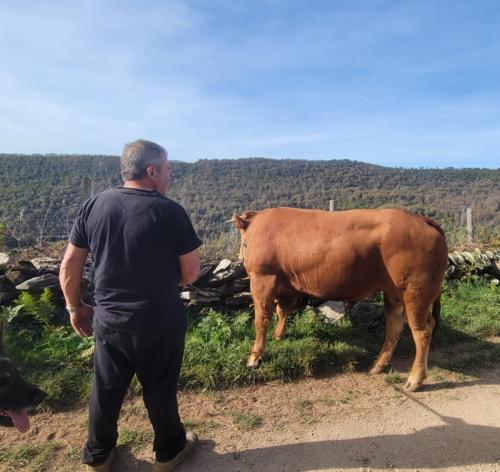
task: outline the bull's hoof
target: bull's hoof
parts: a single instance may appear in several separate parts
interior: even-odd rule
[[[404,390],[407,392],[414,392],[420,389],[423,383],[422,381],[416,381],[409,378],[404,386]]]
[[[279,335],[273,334],[272,339],[280,341],[279,340],[285,339],[284,338],[284,336],[283,335]]]
[[[260,366],[262,361],[261,357],[257,355],[251,354],[247,362],[246,367],[252,369],[256,369]]]

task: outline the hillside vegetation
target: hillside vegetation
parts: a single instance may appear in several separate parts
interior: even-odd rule
[[[250,208],[258,209],[280,205],[328,209],[329,199],[336,199],[337,209],[388,207],[401,207],[426,214],[437,219],[442,226],[460,242],[461,205],[468,204],[473,209],[477,238],[487,242],[500,233],[500,169],[412,169],[390,168],[346,160],[275,160],[260,158],[243,159],[202,160],[192,163],[172,161],[172,180],[168,195],[186,207],[201,235],[211,241],[227,231],[224,221],[230,218],[233,212]],[[118,156],[56,155],[18,155],[0,154],[0,173],[2,180],[0,191],[0,217],[8,226],[7,234],[22,239],[65,238],[78,207],[88,197],[89,187],[83,184],[85,177],[90,178],[95,192],[121,183]]]

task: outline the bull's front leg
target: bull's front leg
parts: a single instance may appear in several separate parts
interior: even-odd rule
[[[250,286],[255,309],[255,318],[256,338],[251,352],[247,362],[247,367],[252,368],[256,368],[260,365],[265,346],[265,339],[273,311],[274,303],[273,291],[275,283],[275,277],[271,276],[251,277]]]

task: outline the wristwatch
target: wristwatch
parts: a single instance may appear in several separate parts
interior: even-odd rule
[[[75,313],[75,312],[83,306],[83,302],[81,301],[75,305],[68,305],[65,307],[67,311],[71,314]]]

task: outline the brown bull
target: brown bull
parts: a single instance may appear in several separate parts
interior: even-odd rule
[[[386,323],[386,338],[379,355],[370,372],[379,374],[390,361],[406,319],[411,329],[416,348],[415,359],[405,388],[411,392],[420,387],[426,375],[428,352],[432,334],[440,308],[440,294],[447,265],[447,246],[443,230],[431,219],[398,209],[360,210],[333,212],[288,208],[274,208],[256,212],[250,211],[234,216],[233,220],[241,235],[241,247],[240,254],[250,278],[250,286],[255,308],[256,339],[247,363],[247,367],[258,367],[263,354],[266,333],[275,305],[278,321],[273,337],[278,340],[283,336],[286,319],[299,295],[305,294],[319,298],[352,302],[361,300],[378,291],[383,291]]]

